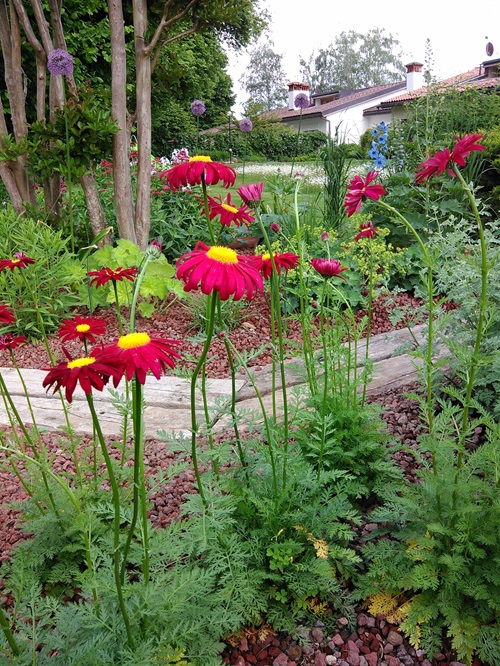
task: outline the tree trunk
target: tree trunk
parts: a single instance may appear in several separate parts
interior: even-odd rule
[[[151,151],[151,63],[149,54],[146,50],[145,36],[147,29],[147,0],[133,0],[133,7],[135,42],[136,84],[138,162],[135,224],[137,243],[142,250],[146,249],[149,238],[150,225]]]
[[[91,227],[94,238],[105,229],[107,225],[107,221],[103,210],[95,180],[90,173],[79,178],[84,193]],[[108,245],[111,241],[109,233],[100,244],[107,243]]]
[[[113,135],[113,170],[115,202],[118,231],[120,237],[137,243],[134,225],[134,203],[131,183],[130,160],[130,133],[128,122],[126,87],[127,82],[126,71],[126,55],[123,10],[121,0],[108,0],[108,10],[110,25],[112,65],[112,117],[117,123],[119,128],[117,133]]]
[[[5,0],[0,0],[0,42],[3,54],[5,74],[5,81],[11,109],[11,116],[14,135],[17,143],[21,142],[27,134],[28,129],[25,111],[25,95],[21,61],[21,36],[17,14],[13,4],[8,12]],[[27,172],[25,155],[20,155],[12,166],[12,171],[22,201],[35,205],[36,201],[33,183]],[[6,127],[1,126],[0,133],[7,133]]]

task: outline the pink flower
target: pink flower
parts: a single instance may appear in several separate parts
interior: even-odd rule
[[[465,136],[460,139],[455,136],[456,144],[451,153],[448,147],[442,151],[438,151],[431,157],[419,165],[416,172],[415,181],[418,185],[424,183],[433,176],[440,176],[447,168],[450,175],[454,177],[454,172],[448,168],[449,164],[453,162],[459,166],[465,166],[465,159],[474,151],[484,151],[486,147],[477,143],[482,137],[482,135],[473,133]]]
[[[374,226],[372,221],[364,222],[360,225],[359,229],[359,233],[355,236],[354,241],[357,242],[362,238],[372,238],[377,235],[378,231],[376,227]]]
[[[321,275],[325,278],[332,277],[338,277],[343,280],[346,281],[345,277],[340,274],[349,269],[342,266],[340,261],[332,259],[314,258],[311,261],[312,267]]]
[[[484,137],[479,134],[469,134],[460,139],[456,137],[457,142],[451,154],[451,159],[460,166],[465,166],[465,158],[469,157],[470,153],[473,151],[481,151],[486,150],[486,146],[475,143]]]
[[[256,208],[260,203],[262,199],[262,195],[264,183],[254,184],[247,185],[242,185],[238,188],[237,192],[245,204],[252,208]]]
[[[202,292],[207,295],[215,291],[219,292],[221,300],[228,300],[231,295],[236,302],[246,295],[246,300],[251,300],[254,294],[263,292],[263,281],[261,276],[255,268],[251,257],[242,257],[230,248],[219,246],[208,247],[200,240],[194,250],[185,254],[179,258],[176,264],[177,271],[176,276],[185,283],[184,290],[189,291],[200,288]]]
[[[273,256],[277,274],[280,275],[282,268],[286,273],[291,269],[295,268],[299,261],[298,255],[288,252],[278,254],[273,254]],[[267,253],[262,255],[253,257],[255,268],[262,273],[264,279],[269,279],[272,274],[272,263],[270,254]]]
[[[223,202],[221,197],[211,198],[213,197],[208,197],[209,212],[209,219],[212,220],[218,215],[220,216],[220,225],[229,227],[233,222],[238,228],[242,224],[248,226],[254,221],[254,217],[249,215],[247,206],[245,204],[239,208],[236,207],[231,204],[231,196],[228,192],[226,199],[226,202]]]
[[[421,184],[428,180],[433,176],[440,176],[447,168],[451,158],[451,154],[449,148],[445,148],[445,151],[437,151],[433,156],[419,165],[415,177],[415,181],[417,184]],[[455,175],[451,171],[450,175]]]
[[[374,171],[370,171],[364,180],[361,176],[357,175],[351,180],[348,186],[348,193],[344,202],[346,210],[347,216],[350,217],[360,209],[362,201],[365,197],[377,201],[382,195],[386,194],[385,188],[380,184],[370,185],[376,179],[378,172]]]

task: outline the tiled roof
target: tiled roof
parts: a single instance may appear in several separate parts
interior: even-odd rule
[[[444,91],[450,88],[457,90],[462,90],[470,88],[486,89],[500,86],[500,78],[496,77],[485,78],[483,68],[477,67],[469,71],[438,82],[432,86],[434,92]],[[411,91],[389,99],[381,103],[378,107],[372,107],[363,111],[367,115],[374,112],[374,108],[378,108],[379,110],[388,109],[394,106],[402,104],[427,95],[428,90],[427,86]]]
[[[325,116],[347,107],[360,103],[367,102],[382,95],[392,92],[397,92],[404,89],[406,85],[405,81],[400,82],[370,87],[356,91],[349,95],[318,106],[310,106],[302,111],[302,116]],[[297,118],[300,116],[300,109],[289,110],[288,107],[273,110],[263,115],[267,117],[277,117],[283,120]]]

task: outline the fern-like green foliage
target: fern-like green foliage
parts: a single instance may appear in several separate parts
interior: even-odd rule
[[[349,474],[356,480],[356,484],[352,484],[354,498],[366,497],[372,494],[379,496],[386,494],[391,484],[402,479],[401,472],[391,460],[387,446],[389,439],[375,404],[355,407],[334,395],[328,395],[324,417],[322,416],[323,398],[320,394],[309,401],[311,409],[302,413],[295,437],[305,459],[313,468],[328,471],[344,471]]]
[[[269,450],[265,444],[255,439],[248,452],[248,466],[247,475],[239,468],[231,470],[223,480],[234,503],[234,529],[240,541],[249,544],[253,559],[249,564],[262,578],[260,597],[263,615],[275,628],[290,631],[300,619],[311,618],[330,604],[338,610],[348,614],[352,614],[352,605],[342,586],[360,561],[350,544],[353,535],[352,524],[360,521],[360,515],[350,502],[354,478],[343,471],[324,471],[319,475],[303,456],[299,447],[292,448],[287,454],[277,451],[276,469],[283,470],[283,456],[287,457],[287,485],[285,491],[276,496]],[[278,485],[282,483],[283,477],[280,471]]]
[[[449,636],[460,661],[471,664],[474,654],[482,655],[491,666],[498,664],[498,647],[500,600],[500,545],[499,541],[500,491],[498,482],[500,467],[498,453],[500,440],[498,426],[487,443],[473,452],[462,451],[458,454],[452,437],[426,441],[435,461],[434,468],[423,472],[419,483],[406,486],[404,490],[371,514],[370,519],[382,523],[378,536],[384,533],[390,535],[367,545],[364,550],[368,570],[358,581],[358,597],[363,598],[384,592],[409,599],[407,617],[400,627],[408,634],[413,645],[423,648],[431,655],[439,649],[445,636]],[[454,408],[445,405],[442,420],[449,416]]]

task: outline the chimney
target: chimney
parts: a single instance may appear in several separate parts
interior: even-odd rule
[[[407,93],[420,88],[424,86],[424,79],[422,70],[423,64],[416,62],[412,62],[406,65],[407,71],[406,86]]]
[[[296,82],[292,82],[288,84],[288,110],[295,110],[295,97],[300,93],[304,93],[309,94],[309,84],[305,83]]]

